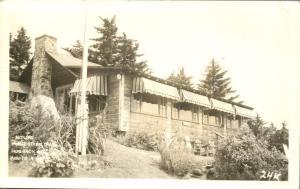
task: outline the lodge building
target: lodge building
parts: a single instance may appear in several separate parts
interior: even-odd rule
[[[215,137],[226,134],[228,132],[237,131],[242,124],[253,117],[253,108],[221,99],[214,99],[201,95],[198,91],[180,86],[178,84],[149,75],[131,72],[120,67],[105,67],[88,61],[87,94],[89,116],[96,116],[104,112],[104,122],[106,126],[114,129],[119,132],[128,133],[142,131],[163,131],[168,128],[174,129],[187,135],[196,135],[206,137]],[[35,39],[35,51],[34,56],[26,68],[17,82],[11,82],[10,92],[24,95],[28,95],[29,100],[32,96],[39,95],[44,95],[54,99],[58,111],[63,112],[75,113],[82,83],[80,77],[82,61],[71,56],[58,53],[56,47],[56,38],[46,35],[44,35]]]

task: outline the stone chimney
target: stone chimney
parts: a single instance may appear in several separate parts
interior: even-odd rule
[[[45,35],[38,37],[35,40],[35,48],[33,64],[32,69],[31,90],[31,93],[32,97],[39,95],[49,96],[47,97],[53,98],[53,93],[51,85],[52,65],[50,61],[45,52],[50,52],[55,53],[57,52],[56,45],[57,39],[51,36]]]

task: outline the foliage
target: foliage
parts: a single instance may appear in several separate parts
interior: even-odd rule
[[[118,42],[117,33],[118,29],[115,22],[116,18],[115,15],[112,19],[104,18],[99,17],[103,22],[103,26],[101,27],[95,27],[96,31],[102,36],[97,38],[91,39],[96,42],[92,45],[91,52],[91,61],[99,64],[105,66],[113,66],[119,61],[118,46]]]
[[[263,128],[266,123],[261,117],[258,113],[255,118],[255,119],[249,121],[248,124],[249,127],[252,131],[255,137],[257,137],[257,139],[261,139],[263,137],[264,131],[263,133]]]
[[[104,24],[100,27],[95,27],[96,31],[102,36],[97,38],[91,39],[95,42],[88,50],[89,54],[88,59],[92,62],[105,66],[119,66],[125,68],[130,71],[134,72],[150,74],[151,70],[146,63],[146,61],[137,61],[137,59],[143,55],[137,53],[139,46],[136,40],[128,39],[124,32],[122,36],[118,36],[117,33],[118,29],[116,25],[116,18],[115,15],[112,19],[104,18],[100,18]],[[82,58],[83,51],[83,47],[79,40],[70,48],[63,48],[76,58]]]
[[[274,147],[276,147],[278,151],[284,152],[283,145],[284,144],[288,146],[288,136],[289,136],[287,127],[285,122],[282,123],[282,127],[280,130],[276,130],[276,128],[272,122],[269,127],[263,126],[267,123],[257,114],[256,118],[255,119],[248,122],[249,127],[252,131],[257,140],[263,141],[267,143],[268,145],[269,150],[270,150]]]
[[[223,71],[220,65],[213,59],[212,60],[206,68],[205,79],[199,81],[201,82],[198,85],[198,89],[204,94],[212,98],[226,98],[236,92],[236,91],[231,88],[230,86],[231,82],[229,77],[226,78],[225,75],[228,71]],[[229,98],[229,100],[234,100],[239,97],[237,95]]]
[[[57,143],[62,147],[69,151],[74,151],[75,141],[75,130],[76,122],[73,116],[67,115],[60,115],[60,122],[55,122],[51,119],[41,119],[38,113],[35,117],[30,108],[30,104],[26,102],[22,103],[10,101],[9,116],[9,142],[14,139],[18,136],[33,136],[33,142],[38,142],[43,144],[51,140],[55,141]],[[11,144],[10,149],[11,151]]]
[[[10,138],[14,138],[15,136],[20,135],[33,134],[32,131],[37,127],[38,121],[34,119],[33,115],[31,113],[30,108],[28,103],[22,104],[20,104],[17,102],[10,101],[9,106],[9,136]]]
[[[58,145],[71,152],[74,152],[74,149],[76,141],[76,120],[72,115],[66,114],[62,114],[64,115],[60,115],[60,123],[56,125],[54,132],[53,134],[51,135],[55,137],[52,139],[58,143]]]
[[[138,48],[139,48],[139,44],[135,41],[137,40],[128,39],[125,33],[123,33],[123,36],[119,37],[118,40],[119,43],[118,48],[120,59],[118,63],[118,65],[120,65],[134,72],[143,73],[151,73],[151,71],[148,67],[146,63],[146,61],[143,61],[137,62],[137,58],[142,56],[142,54],[137,54]]]
[[[103,116],[102,114],[99,116],[91,117],[89,120],[89,129],[88,146],[88,150],[87,148],[88,153],[100,155],[104,155],[105,149],[105,141],[108,134],[110,134],[108,129],[105,126],[103,122]]]
[[[37,177],[69,177],[73,175],[75,170],[74,165],[73,159],[70,157],[74,155],[73,154],[64,150],[65,149],[58,147],[60,146],[52,146],[49,148],[43,148],[43,150],[40,150],[39,156],[36,159],[33,165],[33,168],[30,173],[30,176]]]
[[[174,72],[166,79],[168,80],[176,83],[182,86],[183,86],[187,87],[192,88],[192,84],[193,85],[191,81],[192,77],[190,76],[186,76],[185,71],[184,73],[184,69],[182,66],[181,69],[180,67],[176,76]]]
[[[161,157],[161,161],[160,165],[162,169],[169,173],[169,174],[174,175],[181,177],[193,172],[193,170],[198,169],[202,170],[204,172],[203,167],[211,163],[212,163],[212,161],[204,160],[194,155],[187,149],[185,145],[186,145],[183,139],[179,134],[175,133],[172,138],[169,145],[167,146],[165,141],[162,141],[160,145],[159,150]]]
[[[33,116],[29,103],[10,102],[9,121],[9,142],[17,136],[33,136],[32,142],[42,144],[37,146],[32,146],[34,151],[34,165],[30,175],[36,177],[66,177],[72,175],[74,171],[73,161],[70,156],[74,155],[75,135],[75,122],[73,117],[68,115],[60,115],[60,122],[54,122],[50,119],[41,120],[39,116]],[[24,156],[24,154],[20,154],[18,155]],[[11,151],[11,144],[10,149]]]
[[[283,122],[282,124],[282,128],[279,130],[277,130],[270,140],[270,146],[274,146],[279,150],[282,152],[284,152],[283,145],[284,144],[288,146],[289,146],[289,142],[288,141],[289,135],[288,130],[286,124],[286,122]]]
[[[80,59],[82,59],[83,53],[83,46],[79,40],[77,40],[73,46],[71,47],[73,48],[62,48],[65,50],[70,53],[73,57]]]
[[[286,181],[287,177],[287,172],[288,167],[287,160],[279,151],[274,148],[270,150],[267,148],[267,144],[261,141],[256,139],[256,138],[248,127],[242,127],[239,133],[233,136],[228,137],[220,141],[217,148],[215,158],[215,172],[216,174],[214,179],[243,180],[259,180],[261,171],[281,172],[282,176],[281,179]]]
[[[24,27],[21,27],[17,32],[17,34],[15,38],[13,38],[11,32],[9,40],[10,44],[9,54],[10,58],[10,79],[13,80],[17,80],[21,73],[28,63],[29,62],[30,54],[31,42],[30,38],[26,35],[26,31]]]
[[[123,138],[121,138],[117,139],[119,143],[120,143],[126,146],[149,151],[158,151],[159,146],[161,139],[162,141],[162,137],[160,134],[153,132],[154,133],[150,133],[147,131],[141,131],[137,132],[133,132],[129,133]]]

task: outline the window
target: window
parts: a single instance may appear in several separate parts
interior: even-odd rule
[[[159,115],[159,97],[157,97],[153,95],[143,94],[142,97],[141,112],[148,114]]]
[[[222,122],[222,118],[221,117],[220,112],[214,110],[210,110],[208,111],[204,111],[203,118],[203,124],[206,124],[214,126],[221,126]]]
[[[196,105],[195,105],[187,103],[174,103],[172,107],[172,118],[174,119],[178,119],[184,121],[199,122],[199,115],[198,117],[199,107]]]
[[[167,99],[162,97],[145,93],[141,94],[140,93],[138,94],[133,94],[132,96],[131,107],[131,111],[135,112],[139,112],[147,114],[160,116],[163,117],[167,117]]]
[[[88,101],[89,113],[93,113],[102,111],[105,107],[106,102],[106,98],[104,96],[96,95],[88,95],[87,99]]]
[[[203,124],[209,124],[209,111],[203,111]]]
[[[227,128],[232,128],[232,119],[229,117],[227,117],[226,122],[227,122],[226,125]]]
[[[142,110],[140,109],[141,107],[140,94],[134,94],[132,95],[131,106],[131,110],[135,112],[139,112]]]
[[[175,119],[179,119],[179,113],[180,107],[177,103],[173,103],[175,104],[172,104],[172,118]]]
[[[10,100],[15,101],[17,100],[22,101],[24,102],[27,98],[28,95],[26,94],[15,92],[10,91],[9,93],[10,95]]]
[[[167,117],[167,99],[165,98],[159,98],[159,108],[160,116],[163,117]]]

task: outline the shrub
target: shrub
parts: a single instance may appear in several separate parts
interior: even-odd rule
[[[122,137],[124,138],[120,137],[116,141],[126,146],[149,151],[158,151],[158,148],[162,137],[161,136],[159,133],[153,132],[154,133],[144,131],[140,131],[138,132],[134,132],[128,133],[126,136]]]
[[[172,138],[170,143],[168,147],[165,142],[162,142],[159,148],[159,150],[161,157],[161,161],[160,165],[163,170],[172,175],[176,175],[177,176],[182,177],[186,175],[196,169],[199,169],[203,171],[203,167],[208,164],[210,163],[194,155],[190,152],[188,150],[185,145],[183,138],[175,134]]]
[[[102,113],[101,115],[89,118],[89,132],[88,143],[88,147],[87,149],[88,153],[100,155],[104,155],[105,149],[105,142],[107,135],[109,135],[110,134],[108,129],[105,126],[103,122],[103,117]]]
[[[259,180],[261,171],[279,172],[280,171],[282,175],[282,180],[287,179],[287,161],[285,157],[279,151],[274,148],[270,151],[267,147],[267,144],[260,141],[256,139],[256,138],[246,125],[245,127],[242,127],[239,133],[233,136],[228,137],[224,139],[220,140],[216,151],[215,160],[215,176],[213,179],[243,180]]]
[[[49,148],[43,148],[43,150],[40,150],[38,156],[35,160],[35,162],[29,176],[38,177],[69,177],[73,175],[75,170],[73,160],[71,157],[73,154],[58,146],[53,145]]]
[[[32,131],[38,124],[37,120],[32,116],[30,109],[29,104],[25,103],[19,103],[11,101],[10,100],[9,107],[9,136],[13,138],[18,135],[26,135],[32,134]]]
[[[12,142],[17,141],[22,141],[17,139],[18,136],[26,138],[26,136],[32,136],[33,134],[34,129],[38,126],[38,121],[32,116],[29,105],[27,103],[23,103],[10,101],[9,106],[9,156],[12,157],[28,157],[29,154],[19,153],[14,153],[11,149],[18,150],[23,150],[24,148],[25,147],[19,146],[13,146],[12,148]],[[37,150],[35,146],[31,146],[26,148],[26,149],[31,150],[36,153],[36,149]],[[33,156],[37,155],[34,153]]]

